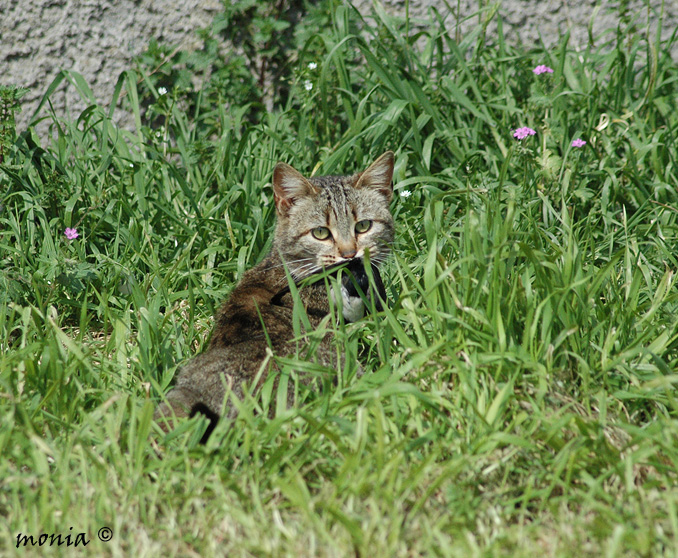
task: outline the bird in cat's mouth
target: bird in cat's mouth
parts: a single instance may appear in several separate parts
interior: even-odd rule
[[[360,297],[359,289],[367,296],[370,292],[369,277],[366,271],[364,261],[361,257],[352,259],[347,262],[343,262],[332,267],[337,269],[336,274],[341,270],[346,271],[342,275],[342,285],[349,297]],[[386,294],[379,270],[376,264],[372,263],[371,268],[372,276],[374,280],[374,289],[378,295],[375,300],[376,308],[380,312],[382,309],[381,301],[386,299]]]

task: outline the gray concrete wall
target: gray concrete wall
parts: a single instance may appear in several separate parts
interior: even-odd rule
[[[144,51],[151,38],[188,48],[199,48],[200,42],[194,31],[208,25],[220,7],[220,0],[0,0],[0,84],[15,84],[31,89],[24,99],[23,111],[18,118],[20,130],[25,128],[46,88],[62,68],[75,70],[83,74],[100,102],[107,104],[119,74],[130,67],[132,58]],[[585,45],[588,39],[587,27],[597,7],[593,28],[594,35],[615,26],[620,16],[620,5],[626,6],[627,15],[638,16],[638,27],[645,28],[649,20],[650,33],[655,32],[661,5],[661,0],[649,0],[650,8],[644,0],[612,1],[579,0],[570,2],[563,0],[505,0],[500,6],[506,39],[527,45],[552,44],[569,28],[572,33],[571,46]],[[489,1],[467,0],[447,0],[455,12],[459,5],[459,14],[449,13],[446,18],[448,25],[455,26],[459,20],[461,32],[476,25],[479,5],[488,5]],[[73,89],[61,87],[66,91],[52,97],[57,113],[78,115],[84,106]],[[432,6],[445,11],[443,0],[410,0],[410,14],[416,18],[426,18]],[[668,36],[678,25],[678,0],[666,0],[663,35]],[[387,13],[405,14],[406,0],[382,0]],[[354,3],[365,16],[371,11],[372,0],[358,0]],[[493,22],[488,31],[497,28]]]
[[[588,26],[592,21],[592,35],[597,38],[606,30],[616,27],[622,17],[633,19],[637,24],[639,31],[646,30],[648,23],[652,34],[656,32],[662,8],[662,0],[542,0],[446,0],[452,11],[445,19],[448,26],[455,26],[459,20],[462,33],[480,23],[477,15],[481,4],[488,13],[495,4],[500,4],[498,12],[502,16],[505,39],[515,44],[541,46],[541,40],[548,47],[557,42],[568,29],[571,33],[570,46],[576,49],[579,44],[583,49],[588,41]],[[409,11],[411,17],[425,19],[433,8],[446,12],[444,0],[410,0]],[[678,0],[665,0],[662,38],[668,38],[678,26]],[[405,14],[406,0],[380,0],[388,13]],[[359,0],[354,3],[364,15],[368,13],[372,2],[368,0]],[[496,25],[493,21],[488,28],[489,33],[496,32]]]
[[[200,47],[200,42],[194,31],[209,25],[221,5],[220,0],[0,0],[0,84],[25,86],[30,90],[22,100],[23,111],[18,117],[19,126],[25,128],[47,87],[62,69],[74,70],[83,74],[99,102],[108,103],[120,73],[131,67],[132,58],[146,49],[151,38],[190,49]],[[53,96],[54,108],[60,114],[71,113],[76,115],[85,108],[76,92],[62,84],[61,93]]]

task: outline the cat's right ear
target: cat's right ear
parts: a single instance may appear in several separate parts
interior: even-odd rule
[[[286,163],[278,162],[274,170],[273,179],[274,196],[277,212],[282,215],[287,215],[291,206],[301,197],[317,194],[316,188],[300,173],[295,169]]]
[[[391,200],[393,193],[392,179],[394,171],[394,154],[391,150],[384,153],[375,161],[361,174],[355,188],[371,187],[376,189],[384,195],[389,202]]]

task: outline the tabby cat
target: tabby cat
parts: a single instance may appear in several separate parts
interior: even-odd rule
[[[221,416],[234,417],[237,411],[227,395],[228,391],[241,400],[247,386],[255,393],[276,362],[269,358],[264,374],[258,374],[270,350],[279,357],[293,355],[297,349],[293,327],[293,300],[287,273],[299,287],[299,299],[303,304],[311,325],[315,329],[330,310],[329,296],[341,311],[345,320],[351,322],[361,318],[364,312],[363,301],[356,288],[356,283],[377,305],[384,294],[378,268],[388,255],[394,232],[393,220],[389,208],[392,195],[393,153],[389,151],[380,156],[366,171],[349,176],[329,176],[306,178],[286,163],[277,163],[272,176],[277,220],[272,249],[260,263],[245,273],[217,314],[208,349],[190,361],[181,369],[175,386],[156,410],[155,417],[164,429],[171,427],[173,418],[203,413],[211,420],[205,440]],[[315,359],[327,366],[336,366],[336,348],[332,348],[331,337],[327,336],[319,343]],[[341,281],[328,291],[326,279],[312,282],[314,274],[342,268]],[[366,253],[372,266],[373,285],[368,284],[363,261]],[[289,390],[288,404],[293,404],[293,390]],[[257,376],[259,380],[256,386],[250,385]]]

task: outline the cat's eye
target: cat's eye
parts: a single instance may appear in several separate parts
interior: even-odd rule
[[[370,220],[362,220],[358,222],[357,222],[355,226],[355,231],[360,234],[366,232],[370,229],[372,225],[372,221]]]
[[[311,232],[314,238],[318,240],[327,240],[331,235],[330,230],[326,227],[315,227]]]

